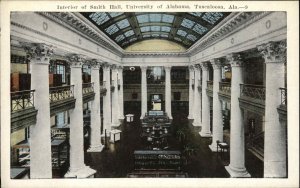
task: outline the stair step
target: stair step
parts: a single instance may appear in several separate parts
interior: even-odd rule
[[[261,151],[255,148],[256,147],[252,147],[247,149],[249,150],[249,151],[259,159],[262,161],[264,161],[264,154],[263,150]]]

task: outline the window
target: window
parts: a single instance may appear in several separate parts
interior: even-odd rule
[[[56,74],[61,74],[62,76],[62,82],[65,83],[65,66],[63,65],[58,65],[60,64],[56,65]]]

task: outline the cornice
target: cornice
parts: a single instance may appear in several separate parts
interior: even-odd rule
[[[234,12],[227,18],[229,19],[225,19],[217,25],[205,36],[202,38],[186,51],[188,55],[192,56],[214,44],[234,33],[235,33],[262,18],[271,13],[269,12],[244,12],[238,13]]]
[[[113,40],[109,41],[103,39],[103,34],[98,30],[92,27],[86,23],[84,23],[88,21],[84,20],[83,20],[76,15],[72,13],[62,12],[40,12],[36,13],[39,14],[50,19],[55,22],[67,28],[80,35],[84,38],[91,41],[96,43],[105,49],[116,55],[121,57],[123,53],[119,46],[113,45],[111,45],[115,43],[112,41]]]
[[[128,53],[124,53],[122,58],[132,58],[132,57],[136,58],[149,57],[157,58],[158,57],[189,57],[189,55],[185,52],[126,52]]]

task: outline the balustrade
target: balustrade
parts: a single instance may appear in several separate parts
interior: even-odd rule
[[[34,107],[34,94],[35,90],[22,90],[24,91],[11,92],[11,112],[14,112],[28,108]]]
[[[219,82],[219,91],[223,93],[229,94],[230,96],[231,92],[231,83],[229,82]]]
[[[49,95],[50,103],[59,101],[71,98],[74,98],[74,85],[69,85],[67,86],[50,87],[49,90]]]
[[[82,93],[83,95],[91,93],[95,92],[94,91],[94,83],[92,82],[90,83],[83,83],[82,86]]]
[[[213,81],[207,81],[207,89],[213,91]]]
[[[264,102],[265,98],[265,86],[261,85],[244,84],[240,84],[240,96],[242,97],[244,97],[242,96],[247,97],[255,99],[263,100]]]
[[[286,106],[287,106],[287,89],[285,88],[279,88],[281,93],[281,105]]]

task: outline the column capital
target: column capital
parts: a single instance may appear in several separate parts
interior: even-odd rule
[[[53,55],[54,51],[54,50],[53,46],[42,43],[28,43],[22,42],[24,43],[21,43],[25,50],[27,55],[27,58],[30,60],[35,60],[34,62],[36,63],[45,64],[49,64],[50,57]],[[34,61],[30,61],[32,62]]]
[[[220,59],[219,58],[215,58],[211,60],[210,61],[214,70],[217,69],[221,69],[222,65],[222,63]]]
[[[279,62],[283,63],[286,57],[286,40],[281,41],[275,42],[273,41],[257,46],[257,48],[260,53],[264,57],[265,61],[265,63],[272,63]]]
[[[111,68],[111,64],[107,63],[109,62],[104,62],[102,65],[103,69],[110,69]]]
[[[122,65],[118,65],[117,68],[120,72],[122,69],[122,72],[124,67]]]
[[[93,69],[100,69],[100,68],[103,63],[104,62],[99,61],[101,60],[94,59],[90,59],[92,60],[88,60],[88,65]]]
[[[143,66],[145,65],[141,66],[140,67],[142,71],[146,71],[147,70],[147,66]]]
[[[208,62],[202,62],[201,64],[200,62],[201,69],[204,71],[208,71],[209,67],[208,66]]]
[[[199,64],[195,64],[194,67],[195,72],[196,70],[199,71],[200,71],[201,67],[201,65]]]
[[[68,53],[67,58],[71,67],[74,67],[81,68],[82,66],[86,61],[86,57],[80,54],[69,54]]]
[[[194,66],[193,65],[189,65],[189,67],[188,65],[189,71],[193,71],[194,70]]]
[[[226,57],[226,58],[229,62],[231,65],[231,67],[238,67],[243,65],[242,56],[241,54],[237,53],[230,53],[232,54],[228,54]]]
[[[170,71],[172,67],[171,65],[165,65],[164,67],[165,71]]]

